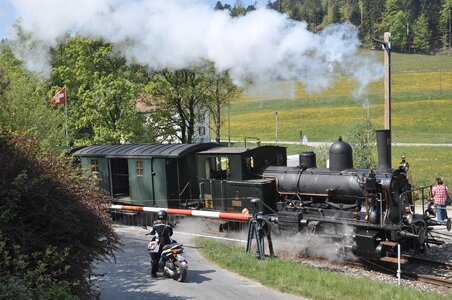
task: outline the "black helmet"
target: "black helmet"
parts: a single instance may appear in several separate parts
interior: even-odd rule
[[[168,214],[165,210],[161,210],[159,211],[158,211],[157,215],[158,219],[163,221],[167,220],[168,216]]]

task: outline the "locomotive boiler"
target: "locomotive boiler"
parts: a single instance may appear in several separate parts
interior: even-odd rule
[[[430,219],[422,214],[415,214],[410,184],[407,178],[408,164],[403,157],[398,168],[391,169],[391,153],[390,130],[377,130],[378,166],[377,170],[353,168],[352,146],[340,139],[331,145],[329,152],[329,168],[317,168],[314,152],[301,153],[299,166],[295,167],[269,166],[261,170],[260,174],[264,179],[275,179],[278,197],[277,204],[278,210],[277,217],[279,229],[283,231],[302,232],[308,234],[313,234],[339,241],[338,253],[345,253],[351,250],[356,256],[377,259],[390,259],[396,245],[400,244],[403,250],[413,250],[421,253],[428,242],[433,242],[428,239]]]

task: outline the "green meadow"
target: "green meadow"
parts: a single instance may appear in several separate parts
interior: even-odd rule
[[[383,79],[369,85],[365,93],[354,97],[357,84],[346,77],[335,78],[330,89],[314,94],[307,94],[300,84],[292,81],[276,82],[245,92],[232,102],[229,110],[231,139],[241,141],[246,137],[256,137],[264,141],[276,141],[276,118],[274,112],[278,112],[278,139],[280,143],[284,141],[296,142],[300,140],[300,130],[312,142],[332,142],[346,133],[348,127],[357,120],[369,118],[376,129],[384,129],[384,110]],[[452,55],[425,55],[392,53],[392,142],[397,143],[452,143]],[[434,181],[434,177],[442,176],[448,184],[452,185],[452,147],[441,147],[424,146],[420,147],[393,147],[393,167],[397,165],[403,152],[411,166],[410,175],[415,185],[431,185]],[[381,51],[363,52],[363,54],[374,56],[383,62],[383,55]],[[288,154],[300,153],[300,146],[288,145]],[[222,138],[227,140],[228,124],[227,119],[222,126]]]
[[[275,116],[273,112],[278,112],[278,140],[283,141],[298,141],[300,130],[307,136],[309,141],[332,141],[343,135],[349,124],[356,120],[369,117],[376,128],[383,128],[384,121],[383,106],[384,101],[383,88],[383,79],[369,85],[365,93],[354,97],[357,84],[346,77],[335,78],[330,89],[314,94],[308,95],[299,83],[289,81],[272,83],[243,93],[241,97],[232,102],[230,109],[230,123],[231,139],[242,140],[247,136],[257,137],[263,140],[275,140]],[[439,143],[452,143],[452,55],[443,56],[392,54],[392,125],[394,142]],[[223,137],[227,136],[228,126],[227,120],[222,127]],[[370,54],[382,59],[382,52],[374,52]]]

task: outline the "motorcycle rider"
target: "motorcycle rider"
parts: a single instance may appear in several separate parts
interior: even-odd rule
[[[157,219],[158,220],[154,221],[152,230],[149,234],[154,235],[155,239],[159,242],[159,249],[158,253],[151,253],[151,275],[153,278],[157,277],[157,272],[162,251],[164,246],[171,243],[172,241],[170,237],[173,233],[173,229],[171,225],[167,223],[168,213],[164,210],[160,210],[157,214]]]

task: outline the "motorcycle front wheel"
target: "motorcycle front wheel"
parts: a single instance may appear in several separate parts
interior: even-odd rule
[[[180,262],[179,261],[175,261],[174,263],[175,271],[176,274],[173,277],[173,279],[179,282],[185,282],[187,277],[187,269],[181,266]]]

